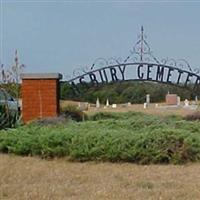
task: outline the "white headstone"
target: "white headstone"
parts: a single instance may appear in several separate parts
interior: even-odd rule
[[[195,96],[195,103],[198,104],[198,96]]]
[[[112,104],[112,108],[117,108],[117,104]]]
[[[189,105],[189,101],[186,99],[185,98],[184,105],[186,107],[190,106]]]
[[[109,100],[107,99],[106,103],[106,107],[109,107]]]
[[[150,94],[147,94],[146,97],[146,103],[149,104],[150,102]]]
[[[181,103],[180,99],[180,96],[177,96],[177,105],[180,106],[180,101]]]
[[[144,109],[148,108],[147,107],[147,103],[144,103]]]
[[[128,101],[127,106],[131,106],[131,102],[129,102]]]
[[[99,98],[97,98],[96,103],[96,108],[100,108],[100,105]]]

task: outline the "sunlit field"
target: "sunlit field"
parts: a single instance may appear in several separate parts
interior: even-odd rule
[[[64,159],[42,160],[38,158],[28,157],[22,157],[11,155],[0,154],[0,199],[24,200],[31,199],[45,200],[49,199],[58,200],[64,199],[69,200],[123,200],[128,200],[132,199],[143,200],[157,199],[168,200],[200,200],[200,164],[176,165],[139,165],[124,163],[105,163],[85,162],[87,163],[70,162]]]

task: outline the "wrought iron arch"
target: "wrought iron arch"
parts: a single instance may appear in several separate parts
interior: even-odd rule
[[[160,64],[150,63],[142,63],[127,63],[112,65],[104,67],[98,69],[94,69],[88,72],[84,73],[69,80],[67,82],[73,85],[79,84],[83,85],[88,83],[94,86],[100,85],[113,82],[130,81],[149,81],[161,83],[174,85],[179,87],[183,87],[195,91],[199,88],[200,84],[200,76],[197,74],[188,70],[181,69],[173,66]],[[127,77],[127,68],[130,68],[129,71],[135,71],[135,74],[132,76]]]
[[[66,82],[70,84],[76,88],[76,84],[81,84],[100,85],[106,83],[112,82],[127,81],[149,81],[175,85],[179,87],[184,87],[191,90],[195,91],[199,91],[200,81],[200,69],[193,69],[188,62],[184,59],[174,59],[170,58],[160,59],[156,58],[151,50],[150,46],[146,40],[146,36],[144,33],[144,29],[142,25],[140,34],[138,40],[131,50],[129,56],[126,57],[126,59],[112,58],[107,59],[103,58],[97,58],[94,62],[90,67],[79,68],[73,71],[73,77],[68,77],[68,80]],[[129,67],[132,71],[126,72]],[[131,72],[135,70],[135,75]],[[192,88],[187,87],[190,85]]]

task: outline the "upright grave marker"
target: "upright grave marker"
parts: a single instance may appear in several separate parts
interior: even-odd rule
[[[146,103],[149,104],[150,104],[150,94],[147,94],[146,97]]]
[[[177,94],[167,94],[166,97],[166,104],[169,105],[178,105],[178,99]]]

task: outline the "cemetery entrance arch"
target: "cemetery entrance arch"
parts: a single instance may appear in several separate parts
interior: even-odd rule
[[[116,82],[127,81],[149,81],[167,84],[174,85],[181,87],[184,87],[193,91],[196,95],[199,89],[200,81],[199,69],[192,69],[189,64],[185,59],[180,59],[176,60],[167,58],[168,59],[157,59],[153,54],[148,43],[145,38],[146,38],[143,27],[141,27],[141,34],[139,35],[139,39],[131,51],[129,56],[125,60],[112,58],[109,59],[99,58],[95,60],[91,67],[80,68],[73,71],[72,77],[68,77],[66,82],[72,86],[74,92],[79,93],[78,86],[83,85],[98,86],[104,84]]]
[[[97,69],[81,74],[67,81],[72,87],[75,92],[79,92],[78,85],[85,85],[87,84],[91,86],[98,86],[103,84],[110,83],[125,81],[149,81],[167,84],[175,85],[180,87],[184,87],[188,89],[192,89],[195,93],[198,91],[200,84],[200,76],[192,71],[181,69],[177,67],[172,66],[153,63],[124,63],[122,64],[112,65]]]

